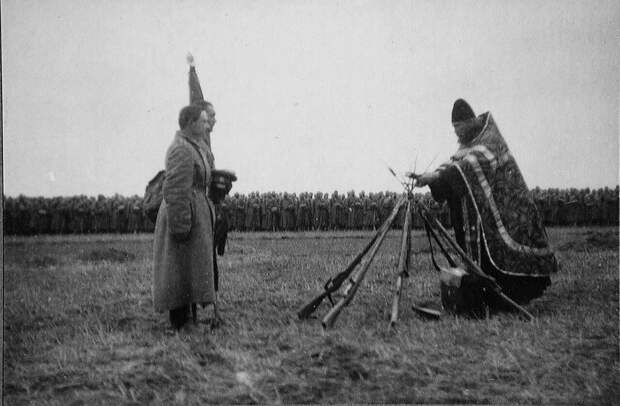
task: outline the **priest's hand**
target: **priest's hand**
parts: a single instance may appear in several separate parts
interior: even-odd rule
[[[416,186],[420,187],[432,184],[434,182],[439,178],[439,173],[435,171],[436,172],[426,172],[422,174],[418,175],[416,175]]]

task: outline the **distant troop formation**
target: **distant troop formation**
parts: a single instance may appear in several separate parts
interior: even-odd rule
[[[363,193],[300,193],[261,193],[255,192],[248,195],[238,194],[227,196],[221,206],[222,214],[227,220],[230,230],[245,231],[372,230],[379,226],[389,214],[397,199],[398,194],[393,192]],[[74,234],[153,232],[154,224],[145,216],[141,196],[88,197],[83,196],[45,198],[41,197],[4,197],[4,235]],[[618,225],[619,199],[619,190],[617,185],[615,189],[532,189],[532,196],[547,226],[589,226]],[[417,195],[437,216],[446,225],[450,226],[450,217],[446,207],[438,205],[429,194]],[[415,215],[413,228],[422,229],[422,221]],[[401,227],[404,217],[401,213],[394,227]]]
[[[97,197],[80,196],[47,198],[39,197],[26,197],[21,195],[16,198],[10,197],[4,197],[4,235],[74,234],[123,233],[153,232],[154,226],[145,216],[142,203],[142,198],[138,196],[126,197],[116,195],[112,197],[105,197],[101,194]]]

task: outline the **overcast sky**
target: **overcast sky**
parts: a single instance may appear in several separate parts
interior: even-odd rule
[[[465,97],[477,114],[490,110],[524,174],[528,187],[598,187],[618,184],[620,29],[620,1],[397,1],[196,1],[148,0],[138,1],[2,0],[2,81],[4,184],[6,195],[142,195],[147,182],[164,164],[164,154],[177,128],[178,110],[188,102],[186,52],[192,51],[206,98],[214,103],[218,118],[212,137],[217,167],[235,170],[239,177],[232,192],[271,191],[309,192],[401,190],[386,168],[388,164],[401,173],[412,169],[417,156],[417,171],[448,159],[457,147],[450,121],[453,100]]]

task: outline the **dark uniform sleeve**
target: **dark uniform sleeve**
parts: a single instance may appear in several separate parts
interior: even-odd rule
[[[437,171],[439,175],[438,179],[429,185],[433,199],[440,203],[444,201],[459,198],[466,193],[466,188],[460,173],[454,164],[440,167]]]
[[[191,206],[192,196],[193,172],[193,161],[191,152],[188,146],[184,145],[174,145],[168,153],[166,161],[166,174],[163,186],[163,194],[167,207],[169,219],[169,229],[171,234],[180,240],[189,235],[192,224],[192,210]]]

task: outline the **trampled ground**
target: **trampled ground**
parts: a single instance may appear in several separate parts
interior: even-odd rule
[[[423,320],[410,309],[412,301],[440,302],[437,276],[432,270],[424,234],[415,233],[412,275],[406,282],[398,331],[386,332],[401,233],[393,231],[386,240],[354,301],[344,310],[333,329],[323,332],[319,320],[299,321],[295,312],[318,292],[327,278],[343,269],[370,238],[370,233],[231,234],[227,254],[221,258],[221,306],[226,322],[219,330],[209,331],[204,310],[199,313],[199,325],[172,335],[167,328],[167,315],[153,313],[151,301],[151,235],[14,238],[4,240],[4,404],[77,404],[332,403],[568,403],[615,404],[620,398],[618,320],[618,228],[548,229],[563,268],[544,297],[526,306],[537,320],[528,323],[508,313],[477,321],[449,316],[439,321]],[[315,314],[320,318],[329,308],[325,302]]]

